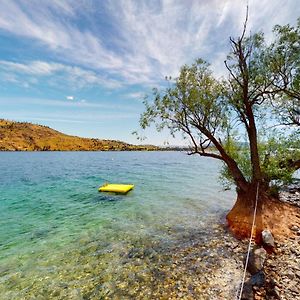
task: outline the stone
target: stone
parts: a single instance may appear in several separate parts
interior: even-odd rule
[[[251,283],[248,280],[244,285],[241,299],[244,300],[252,300],[254,299],[254,295]]]
[[[248,263],[247,268],[251,275],[253,275],[258,272],[263,268],[265,260],[266,260],[267,254],[266,250],[263,248],[255,248],[250,252],[249,259]]]
[[[299,290],[296,286],[296,282],[295,285],[290,286],[289,289],[291,291],[295,293],[295,294],[299,294]]]
[[[290,229],[293,231],[297,231],[295,232],[299,231],[299,227],[295,225],[293,225],[293,227],[292,225]]]
[[[273,293],[274,296],[278,298],[276,299],[281,299],[280,295],[281,293],[279,288],[277,287],[279,286],[275,286]]]
[[[250,281],[251,285],[259,287],[261,287],[265,285],[265,275],[263,271],[262,270],[257,273],[251,276]]]
[[[275,247],[275,243],[274,238],[272,234],[269,230],[263,230],[262,233],[262,239],[263,243],[265,246],[274,248]]]
[[[292,279],[296,276],[295,275],[294,272],[293,272],[289,270],[287,270],[284,274],[287,278]]]

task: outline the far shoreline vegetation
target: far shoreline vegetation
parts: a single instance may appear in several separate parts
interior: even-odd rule
[[[134,145],[122,141],[93,138],[87,138],[68,135],[44,125],[35,124],[28,122],[22,122],[0,119],[0,151],[9,152],[7,151],[15,152],[19,151],[23,152],[54,151],[188,151],[190,148],[177,146],[169,146],[163,147],[152,145]]]

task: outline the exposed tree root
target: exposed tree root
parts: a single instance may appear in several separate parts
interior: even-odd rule
[[[291,235],[291,228],[294,224],[300,227],[300,208],[294,206],[280,201],[276,199],[264,196],[262,201],[259,203],[257,211],[256,220],[254,228],[254,237],[257,243],[261,243],[261,232],[265,229],[269,229],[272,233],[276,241],[277,240],[281,240]],[[228,226],[230,230],[238,239],[250,238],[253,219],[254,205],[250,205],[245,200],[238,196],[236,203],[227,216]]]

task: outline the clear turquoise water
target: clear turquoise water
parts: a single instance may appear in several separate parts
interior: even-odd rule
[[[187,234],[203,230],[204,240],[211,234],[207,229],[212,221],[217,222],[233,204],[234,192],[224,192],[218,181],[219,163],[213,160],[187,155],[182,152],[36,152],[32,153],[18,152],[14,153],[2,152],[0,156],[0,299],[148,299],[138,293],[160,289],[163,300],[163,289],[158,286],[163,281],[158,273],[150,268],[157,266],[162,268],[169,263],[168,254],[172,248],[186,242]],[[126,195],[120,195],[99,193],[97,187],[105,182],[134,183],[136,188]],[[143,279],[135,279],[142,271]]]

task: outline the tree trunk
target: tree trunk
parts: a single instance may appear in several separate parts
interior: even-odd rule
[[[270,230],[276,239],[279,240],[285,238],[291,234],[290,228],[294,225],[300,226],[300,210],[299,208],[280,201],[270,195],[268,188],[262,186],[258,192],[258,199],[255,224],[253,228],[253,237],[257,243],[261,243],[261,232],[266,229]],[[228,226],[229,228],[236,237],[241,239],[250,237],[253,220],[256,196],[256,187],[252,184],[246,192],[239,190],[237,193],[237,199],[235,204],[227,216]]]

